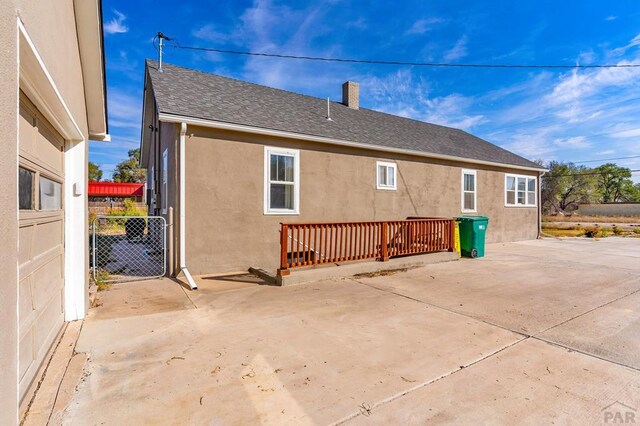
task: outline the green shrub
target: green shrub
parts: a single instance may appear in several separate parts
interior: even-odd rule
[[[124,214],[122,215],[129,216],[145,216],[147,213],[145,208],[139,208],[133,200],[129,199],[125,199],[124,202],[124,210],[123,208]]]
[[[612,230],[614,235],[619,236],[625,234],[624,230],[620,227],[614,225]]]
[[[102,291],[110,289],[110,284],[109,280],[112,278],[108,271],[103,269],[96,269],[95,279],[94,281],[96,285],[98,291]]]

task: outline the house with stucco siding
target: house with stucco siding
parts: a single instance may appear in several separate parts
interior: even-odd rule
[[[280,223],[340,222],[398,220],[410,217],[453,217],[463,215],[484,215],[489,217],[488,242],[536,239],[539,229],[539,178],[544,169],[537,164],[464,131],[392,115],[359,107],[359,84],[347,81],[342,88],[342,102],[334,102],[167,64],[160,70],[156,61],[146,61],[141,150],[142,166],[148,170],[149,212],[164,216],[174,225],[169,258],[172,272],[176,274],[187,265],[191,274],[217,274],[245,271],[252,266],[274,271],[279,265]]]

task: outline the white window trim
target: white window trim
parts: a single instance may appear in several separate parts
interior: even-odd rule
[[[527,175],[509,174],[505,174],[504,187],[504,203],[505,207],[512,208],[533,208],[537,207],[538,195],[539,188],[538,187],[538,180],[536,176]],[[517,178],[534,179],[535,183],[535,191],[534,204],[528,204],[528,195],[530,192],[528,189],[528,180],[526,181],[525,192],[525,204],[517,204],[517,195],[518,191],[517,186]],[[512,176],[516,180],[515,184],[516,186],[515,195],[515,204],[509,204],[507,201],[507,179]]]
[[[477,176],[477,171],[468,169],[462,169],[461,174],[461,211],[464,213],[476,213],[478,209],[477,200],[478,185]],[[465,192],[464,187],[464,176],[468,174],[474,176],[474,192],[473,190],[474,198],[474,209],[464,209],[464,196]],[[466,192],[471,192],[470,190]]]
[[[162,187],[161,192],[161,210],[162,214],[167,214],[168,206],[168,149],[165,148],[162,153],[161,175],[162,181],[161,183]]]
[[[300,155],[299,150],[264,146],[264,215],[299,215],[299,198],[300,181],[299,176],[300,172],[299,157]],[[294,209],[274,209],[270,208],[270,158],[271,154],[291,156],[294,158]]]
[[[397,164],[392,162],[376,161],[376,188],[379,190],[397,190]],[[380,166],[384,166],[388,168],[391,167],[393,170],[393,185],[380,185]]]

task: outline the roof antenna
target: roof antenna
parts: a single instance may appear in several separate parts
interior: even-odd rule
[[[327,113],[326,120],[329,121],[333,121],[330,115],[330,100],[328,96],[327,98]]]
[[[161,73],[163,72],[162,65],[163,45],[163,40],[171,41],[171,39],[163,34],[162,32],[158,32],[157,36],[159,39],[159,67],[158,71]]]

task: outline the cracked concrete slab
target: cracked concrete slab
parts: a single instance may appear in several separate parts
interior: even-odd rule
[[[639,337],[636,296],[624,297],[640,289],[638,259],[640,239],[611,241],[559,240],[489,245],[487,258],[441,264],[382,277],[337,280],[280,288],[236,276],[232,278],[209,277],[198,282],[200,290],[191,293],[170,280],[119,285],[101,295],[103,305],[87,317],[76,350],[89,356],[83,377],[64,412],[63,422],[73,424],[169,423],[248,424],[319,424],[347,420],[359,423],[423,423],[427,421],[465,423],[599,423],[604,405],[617,402],[640,408],[640,372],[588,354],[636,365]],[[535,333],[575,351],[529,337]]]
[[[89,358],[87,375],[67,409],[65,421],[74,424],[116,424],[142,418],[146,423],[209,423],[218,421],[232,424],[265,423],[328,423],[351,412],[364,402],[378,400],[449,373],[489,355],[521,339],[519,335],[452,313],[346,281],[340,281],[286,288],[266,287],[207,293],[208,305],[201,298],[197,309],[115,319],[87,320],[76,350],[88,352]]]
[[[536,334],[594,308],[640,289],[640,263],[636,257],[640,255],[640,239],[616,239],[619,247],[601,241],[587,242],[576,240],[576,253],[572,253],[570,243],[565,240],[539,240],[534,242],[488,245],[488,257],[477,259],[463,259],[454,265],[440,264],[388,277],[380,277],[357,280],[381,289],[394,292],[526,334]],[[607,256],[608,267],[603,267],[600,262]]]
[[[529,338],[481,362],[453,374],[428,386],[367,411],[359,412],[347,424],[463,424],[603,424],[608,406],[617,402],[636,409],[640,407],[640,375],[637,371]],[[610,410],[624,410],[624,407],[613,406]]]
[[[546,340],[553,342],[640,370],[640,291],[611,303],[542,333],[540,337]]]

